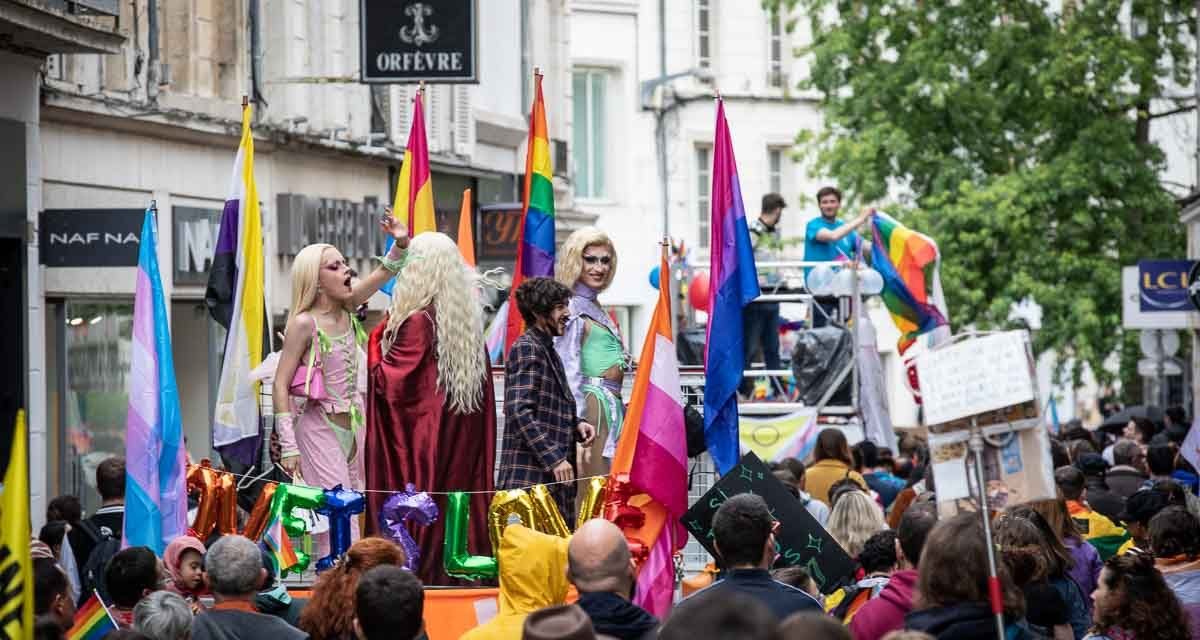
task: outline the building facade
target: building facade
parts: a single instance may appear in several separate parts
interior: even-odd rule
[[[95,507],[94,468],[106,456],[123,453],[137,238],[144,210],[153,202],[158,210],[158,241],[188,451],[193,460],[211,457],[211,416],[224,340],[223,330],[210,319],[202,298],[222,207],[231,190],[231,171],[239,137],[242,95],[250,96],[254,108],[255,172],[263,219],[267,304],[276,332],[282,329],[290,303],[290,263],[301,247],[314,242],[336,243],[360,272],[373,268],[372,256],[380,253],[376,221],[391,202],[408,132],[415,86],[359,84],[359,2],[352,0],[140,0],[114,4],[109,48],[44,50],[24,61],[29,103],[42,105],[25,145],[41,162],[20,212],[28,217],[28,344],[21,377],[29,381],[25,396],[34,438],[45,442],[32,458],[44,491],[34,497],[34,519],[40,519],[46,496],[73,492]],[[591,219],[573,210],[567,158],[570,135],[566,5],[562,0],[490,0],[477,3],[479,84],[426,86],[425,111],[439,229],[456,236],[462,190],[472,188],[476,210],[475,233],[481,267],[512,267],[534,66],[542,71],[554,160],[560,234]],[[377,294],[370,308],[385,310],[388,298]]]

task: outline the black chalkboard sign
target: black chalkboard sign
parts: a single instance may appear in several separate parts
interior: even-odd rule
[[[822,593],[827,594],[852,581],[856,564],[755,454],[751,452],[746,454],[732,470],[721,478],[705,495],[690,507],[680,521],[713,557],[717,557],[711,526],[713,516],[722,503],[731,496],[744,493],[759,495],[765,500],[772,514],[781,524],[776,536],[778,556],[775,567],[800,566],[806,568]]]

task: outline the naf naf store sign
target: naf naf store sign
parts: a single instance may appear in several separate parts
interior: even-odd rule
[[[360,0],[361,81],[367,83],[413,83],[421,81],[443,83],[478,83],[477,66],[477,0]]]
[[[1190,273],[1195,263],[1187,260],[1143,260],[1138,262],[1138,286],[1140,310],[1144,312],[1174,312],[1195,310],[1189,298]]]
[[[139,239],[145,213],[144,209],[80,209],[62,210],[43,210],[39,224],[39,251],[41,263],[49,267],[135,267],[138,261]]]

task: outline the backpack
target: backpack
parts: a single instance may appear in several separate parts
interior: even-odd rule
[[[105,572],[110,559],[119,552],[121,547],[121,540],[108,533],[102,532],[92,521],[84,520],[80,524],[84,532],[92,539],[95,544],[87,561],[80,569],[80,607],[92,596],[93,591],[98,592],[103,602],[110,602],[105,582]]]

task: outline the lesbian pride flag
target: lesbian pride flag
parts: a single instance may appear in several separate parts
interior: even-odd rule
[[[524,187],[524,212],[521,223],[519,244],[510,292],[504,352],[508,350],[523,331],[524,326],[515,301],[515,291],[524,279],[539,276],[553,276],[555,257],[555,212],[550,149],[542,87],[542,74],[535,73],[536,92],[530,121]]]
[[[738,424],[737,389],[742,379],[744,357],[742,321],[743,308],[760,295],[753,253],[729,130],[722,100],[718,98],[711,187],[711,262],[708,315],[706,334],[704,410],[705,440],[720,475],[727,473],[740,458]]]
[[[671,609],[675,574],[674,555],[687,541],[687,533],[678,522],[687,508],[687,444],[678,365],[671,321],[670,287],[664,281],[639,360],[631,398],[611,467],[610,483],[628,483],[635,497],[644,494],[651,501],[639,507],[646,516],[644,526],[624,530],[627,538],[640,542],[650,552],[638,573],[635,603],[663,620]],[[670,273],[664,247],[660,271],[666,279]]]
[[[394,217],[402,221],[408,227],[409,238],[426,231],[437,231],[428,147],[423,111],[423,88],[413,96],[413,117],[410,129],[410,135],[404,151],[392,212]],[[395,285],[395,278],[391,278],[381,287],[381,291],[390,296]],[[389,250],[393,241],[389,236],[387,246]]]
[[[224,358],[218,387],[213,430],[213,444],[225,454],[247,464],[253,464],[259,453],[259,394],[260,382],[251,378],[251,373],[263,360],[265,315],[263,242],[260,207],[254,173],[254,146],[251,125],[251,107],[247,104],[243,109],[242,134],[232,173],[230,196],[225,202],[218,240],[217,256],[229,251],[234,255],[236,281],[233,289],[232,312],[225,345]]]
[[[180,405],[172,354],[166,305],[160,276],[156,244],[156,223],[153,209],[148,209],[145,214],[140,241],[133,319],[127,419],[126,452],[125,520],[122,547],[147,546],[161,557],[169,542],[187,533],[186,465]]]
[[[901,336],[898,342],[899,353],[903,354],[915,341],[918,336],[948,325],[946,306],[942,295],[939,272],[940,252],[933,240],[904,226],[884,213],[876,211],[872,217],[873,242],[876,249],[873,255],[873,266],[882,276],[884,285],[881,296]]]

